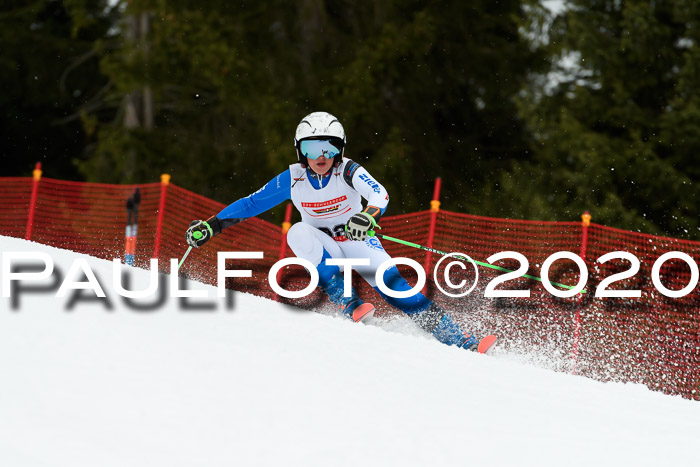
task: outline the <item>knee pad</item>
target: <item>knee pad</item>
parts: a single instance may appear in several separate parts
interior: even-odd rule
[[[312,229],[314,228],[300,222],[292,226],[287,233],[287,243],[296,256],[308,260],[313,264],[316,265],[323,261],[323,252],[325,251],[322,245],[313,234]]]
[[[391,305],[397,308],[408,315],[412,315],[424,311],[431,303],[429,299],[419,292],[410,297],[400,298],[391,297],[382,292],[378,287],[374,287],[377,292]],[[383,278],[385,285],[392,290],[399,292],[405,292],[412,288],[394,265],[385,271]]]

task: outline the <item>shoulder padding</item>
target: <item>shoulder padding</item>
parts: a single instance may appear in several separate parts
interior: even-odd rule
[[[361,166],[357,163],[347,158],[345,164],[343,167],[343,178],[347,185],[354,188],[352,180],[355,173]]]

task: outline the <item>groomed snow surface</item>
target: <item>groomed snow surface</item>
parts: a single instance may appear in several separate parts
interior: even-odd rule
[[[0,251],[48,252],[64,277],[76,258],[85,258],[102,286],[113,309],[108,310],[104,300],[71,300],[73,291],[57,299],[55,276],[36,285],[54,284],[54,291],[19,291],[19,303],[0,298],[0,466],[134,467],[217,466],[564,466],[569,465],[700,466],[700,403],[653,392],[642,386],[604,383],[528,365],[502,354],[486,356],[444,346],[404,322],[358,325],[336,316],[303,311],[243,293],[235,293],[231,310],[220,303],[214,311],[192,311],[173,298],[147,312],[125,305],[112,286],[112,263],[12,238],[0,237]],[[131,288],[144,289],[149,280],[149,271],[134,270]],[[188,287],[207,290],[214,304],[217,289],[192,282]],[[93,292],[79,291],[81,298],[89,297]]]

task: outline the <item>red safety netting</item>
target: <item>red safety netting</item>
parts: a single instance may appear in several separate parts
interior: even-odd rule
[[[136,249],[136,266],[149,267],[149,259],[156,256],[159,260],[159,270],[169,272],[171,258],[181,258],[187,248],[183,234],[192,219],[206,218],[220,211],[224,205],[171,184],[154,183],[135,185],[117,185],[69,182],[42,177],[38,185],[30,239],[36,242],[90,255],[104,259],[123,258],[125,250],[125,229],[127,221],[126,201],[138,187],[141,198],[138,217],[138,233]],[[254,217],[235,226],[211,241],[212,248],[201,249],[189,256],[181,271],[182,275],[212,284],[216,283],[217,251],[263,251],[263,260],[236,260],[237,268],[255,271],[253,278],[241,278],[236,281],[236,288],[272,298],[274,294],[266,287],[261,287],[260,279],[277,260],[282,236],[279,227]],[[0,193],[6,201],[0,210],[0,235],[26,238],[28,216],[33,183],[33,178],[0,178]],[[163,199],[164,209],[159,241],[157,237],[160,206]]]
[[[624,250],[633,254],[640,260],[640,270],[633,277],[618,282],[607,288],[619,290],[641,290],[640,298],[589,298],[585,307],[581,311],[581,373],[619,381],[644,383],[651,388],[700,400],[700,300],[697,287],[683,298],[671,298],[660,293],[652,281],[652,268],[662,255],[669,252],[683,252],[690,256],[696,264],[700,264],[700,243],[634,233],[593,224],[589,230],[588,263],[591,270],[591,283],[597,286],[604,278],[630,269],[630,263],[619,259],[610,261],[592,268],[593,261],[611,251]],[[659,278],[662,285],[671,290],[680,290],[691,282],[691,267],[682,260],[672,259],[664,262],[659,271]]]
[[[226,267],[230,269],[252,269],[252,277],[229,280],[226,287],[233,288],[269,298],[273,298],[274,294],[267,284],[267,274],[273,264],[278,260],[282,237],[281,228],[270,223],[256,218],[251,218],[223,231],[221,235],[214,238],[206,247],[192,252],[182,267],[183,275],[207,283],[216,284],[217,276],[217,251],[234,252],[263,252],[263,259],[246,259],[229,260]],[[187,247],[184,240],[184,233],[192,219],[205,219],[218,212],[226,206],[170,184],[166,197],[166,217],[162,235],[163,241],[160,253],[162,258],[181,258]]]
[[[383,244],[392,257],[409,257],[423,265],[430,254],[431,268],[424,292],[452,313],[468,329],[477,334],[498,333],[501,349],[559,370],[575,372],[601,380],[643,383],[653,389],[700,400],[700,299],[697,288],[682,298],[670,298],[659,293],[652,280],[652,268],[660,256],[668,251],[684,252],[700,264],[700,243],[646,235],[593,224],[585,228],[581,222],[541,222],[488,218],[444,211],[433,213],[426,211],[383,218],[381,233],[419,244],[426,244],[434,218],[434,248],[446,252],[461,252],[480,262],[501,251],[517,251],[529,261],[528,274],[540,278],[543,263],[552,253],[567,251],[584,257],[588,272],[587,292],[572,298],[556,298],[537,280],[522,278],[510,280],[496,289],[530,289],[529,298],[484,298],[485,286],[503,272],[479,266],[479,278],[474,290],[464,298],[449,298],[438,290],[432,278],[432,268],[441,256],[385,240]],[[224,205],[171,184],[113,185],[69,182],[45,178],[0,178],[0,195],[4,201],[0,211],[0,235],[26,238],[34,187],[37,191],[30,239],[34,241],[106,259],[123,258],[125,245],[126,201],[138,187],[141,195],[135,265],[145,267],[157,252],[161,272],[169,271],[169,258],[181,258],[185,252],[184,233],[190,220],[205,218],[221,210]],[[226,287],[276,299],[267,282],[268,271],[279,258],[283,235],[280,227],[253,217],[226,230],[206,247],[193,252],[184,264],[181,275],[212,284],[216,283],[217,251],[261,251],[263,259],[229,260],[226,267],[253,270],[252,278],[229,279]],[[627,270],[630,264],[620,259],[597,264],[600,255],[619,250],[630,252],[640,260],[640,271],[632,277],[615,283],[609,289],[640,289],[640,298],[594,298],[596,288],[605,277]],[[683,260],[673,259],[664,263],[659,272],[661,283],[670,290],[680,290],[691,281],[691,269]],[[560,260],[553,265],[548,277],[554,282],[575,285],[579,278],[578,267],[570,260]],[[290,289],[304,288],[309,276],[298,266],[284,269],[281,284]],[[375,303],[381,315],[395,313],[368,285],[356,278],[355,283],[361,296]],[[325,302],[317,291],[309,297],[293,302],[300,307],[316,308]],[[470,265],[465,273],[454,267],[449,277],[465,276],[468,281],[475,279]],[[514,271],[520,264],[511,258],[494,264]],[[413,285],[417,275],[409,267],[398,267]],[[445,263],[437,271],[441,278]],[[293,256],[287,247],[284,256]]]

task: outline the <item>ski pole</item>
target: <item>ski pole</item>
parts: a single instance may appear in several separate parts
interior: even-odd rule
[[[444,256],[448,256],[448,253],[432,248],[407,241],[381,234],[370,230],[368,234],[384,240],[388,240],[397,243],[415,248],[434,253]],[[481,266],[505,272],[514,272],[511,270],[498,266],[474,260],[458,255],[451,255],[451,256],[464,261],[468,261]],[[522,277],[535,280],[542,282],[541,278],[523,273]],[[551,282],[551,284],[568,289],[573,289],[575,287],[555,282]],[[579,293],[585,293],[585,289]]]
[[[180,268],[189,254],[193,247],[191,246],[189,246],[189,247],[179,263],[178,266],[177,270],[179,271]]]

